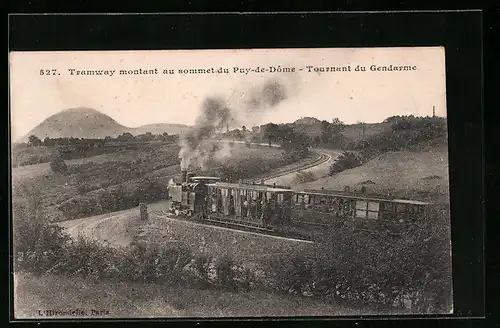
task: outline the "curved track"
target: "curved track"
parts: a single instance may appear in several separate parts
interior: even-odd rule
[[[68,233],[73,237],[80,235],[88,236],[109,244],[116,246],[125,246],[131,242],[134,231],[133,227],[140,224],[138,207],[127,210],[79,219],[60,222],[59,225],[67,229]],[[278,185],[293,185],[294,180],[297,172],[304,171],[310,171],[318,178],[325,176],[328,172],[328,168],[340,153],[339,151],[323,150],[316,150],[321,156],[312,163],[280,172],[264,177],[265,183],[275,183]],[[164,201],[148,205],[150,212],[165,210],[168,208],[168,201]]]
[[[292,187],[298,183],[295,181],[297,173],[302,172],[309,172],[313,174],[315,179],[318,179],[327,176],[331,165],[337,158],[341,153],[338,151],[328,150],[314,150],[320,154],[320,156],[315,162],[299,167],[293,168],[289,170],[277,173],[269,176],[264,179],[267,184],[286,185]]]

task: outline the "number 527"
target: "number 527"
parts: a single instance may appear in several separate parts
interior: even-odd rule
[[[58,75],[57,69],[41,69],[40,71],[40,75]]]

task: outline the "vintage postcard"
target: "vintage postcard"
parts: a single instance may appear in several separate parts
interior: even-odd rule
[[[411,47],[403,48],[239,49],[215,50],[10,52],[12,216],[13,302],[15,319],[177,318],[268,317],[441,314],[453,313],[445,64],[445,52],[443,47]]]

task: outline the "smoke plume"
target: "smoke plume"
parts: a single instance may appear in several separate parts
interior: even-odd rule
[[[211,139],[219,132],[225,131],[228,127],[257,124],[261,114],[271,110],[290,97],[293,91],[293,84],[287,83],[274,78],[266,81],[261,85],[254,86],[246,90],[233,90],[232,94],[226,101],[224,98],[215,96],[207,98],[203,103],[201,113],[196,119],[194,127],[181,137],[180,142],[181,149],[179,155],[181,162],[181,169],[186,170],[192,164],[205,168],[209,161],[220,161],[232,155],[232,148],[229,143],[214,143]]]

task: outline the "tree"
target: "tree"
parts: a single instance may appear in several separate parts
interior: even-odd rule
[[[247,131],[247,129],[245,125],[243,125],[242,128],[243,133],[246,133]]]
[[[277,141],[278,139],[279,127],[277,124],[271,123],[267,123],[269,124],[264,125],[262,131],[263,129],[263,139],[267,140],[270,146],[273,141]]]
[[[134,138],[134,137],[131,133],[127,132],[125,133],[124,133],[117,138],[122,141],[126,141],[133,140]]]
[[[320,138],[322,143],[326,146],[330,145],[337,144],[341,141],[342,137],[341,133],[345,127],[344,123],[337,118],[334,118],[331,123],[325,120],[321,121],[321,134]]]
[[[313,140],[314,147],[315,145],[316,147],[320,145],[321,141],[321,140],[320,136],[315,136]]]
[[[30,135],[28,139],[28,145],[31,147],[36,147],[41,146],[42,142],[38,137],[34,135]]]
[[[51,160],[50,166],[54,173],[66,173],[67,171],[67,166],[65,162],[60,154],[57,154],[52,161]]]

